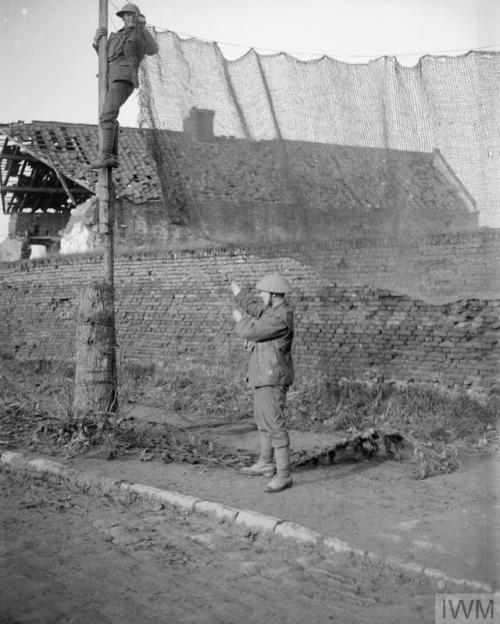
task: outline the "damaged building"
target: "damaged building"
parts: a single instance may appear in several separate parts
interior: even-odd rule
[[[92,215],[95,211],[95,190],[98,179],[98,173],[87,168],[98,155],[98,127],[93,125],[35,121],[31,123],[21,122],[0,126],[0,139],[2,143],[0,154],[1,188],[2,207],[4,214],[9,216],[9,237],[2,245],[28,256],[30,245],[43,245],[49,253],[58,253],[61,248],[62,233],[68,225],[71,216],[88,205],[91,214],[86,216],[85,223],[91,227],[95,219]],[[119,214],[129,205],[147,205],[153,209],[161,204],[159,186],[153,161],[146,153],[146,148],[140,129],[128,128],[120,133],[122,167],[114,176],[117,200],[116,207]]]
[[[478,229],[480,217],[474,200],[439,151],[425,152],[277,140],[257,142],[213,135],[213,111],[192,108],[182,131],[121,128],[119,137],[120,167],[113,171],[116,197],[116,245],[129,248],[153,245],[164,246],[184,232],[219,243],[248,239],[263,240],[269,237],[288,240],[320,233],[333,239],[366,236],[403,236]],[[43,245],[49,253],[84,251],[97,247],[95,186],[99,175],[87,167],[98,155],[98,125],[35,121],[0,125],[0,159],[2,210],[9,218],[9,237],[0,247],[15,243],[17,257],[28,257],[31,245]],[[79,239],[75,227],[82,231]]]

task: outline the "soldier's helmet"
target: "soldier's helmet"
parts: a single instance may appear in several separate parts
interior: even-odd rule
[[[287,279],[280,275],[276,273],[277,274],[268,274],[261,280],[257,283],[256,288],[258,290],[272,293],[283,294],[291,292],[292,288],[291,284]]]
[[[140,14],[140,10],[137,5],[129,3],[128,3],[123,6],[121,10],[116,13],[117,16],[122,17],[124,13],[128,12],[131,13],[135,13],[138,17]]]

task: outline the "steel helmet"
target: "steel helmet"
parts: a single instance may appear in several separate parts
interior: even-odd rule
[[[278,274],[267,274],[262,280],[257,283],[256,288],[257,290],[281,294],[287,293],[291,291],[292,287],[289,281],[285,278]]]
[[[140,12],[140,11],[137,5],[128,3],[124,5],[122,9],[116,13],[117,16],[122,17],[124,13],[128,12],[130,13],[134,13],[139,16]]]

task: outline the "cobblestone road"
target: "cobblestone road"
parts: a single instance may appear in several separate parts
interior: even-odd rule
[[[205,518],[112,498],[90,496],[65,484],[15,473],[0,468],[1,531],[0,550],[0,620],[2,624],[38,623],[102,624],[149,624],[319,623],[336,622],[340,624],[433,622],[434,590],[423,580],[418,582],[391,570],[359,564],[342,558],[328,558],[313,548],[262,536]]]

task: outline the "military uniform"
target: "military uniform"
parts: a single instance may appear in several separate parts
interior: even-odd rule
[[[129,28],[124,27],[117,32],[110,35],[108,42],[108,89],[100,118],[100,122],[103,127],[110,125],[114,128],[119,112],[120,107],[124,104],[135,88],[139,87],[138,76],[139,66],[145,55],[150,55],[158,53],[158,47],[152,35],[142,25]]]
[[[99,120],[102,133],[102,147],[99,159],[90,166],[95,169],[118,166],[117,154],[118,150],[118,124],[117,120],[121,106],[125,103],[139,83],[138,76],[139,66],[145,55],[152,55],[158,53],[158,47],[155,40],[142,23],[131,26],[127,26],[109,36],[107,49],[108,61],[108,81],[106,94]],[[132,4],[127,4],[116,14],[121,17],[126,13],[133,13],[138,16],[142,17],[137,6]],[[98,37],[94,41],[94,49],[98,49]]]
[[[278,476],[286,481],[288,488],[291,483],[288,452],[290,443],[284,415],[287,391],[294,380],[294,370],[291,352],[294,333],[294,318],[293,311],[283,298],[275,305],[266,307],[257,297],[248,291],[240,291],[235,298],[239,306],[246,314],[236,323],[235,330],[239,336],[249,341],[251,353],[248,370],[247,382],[254,392],[254,417],[260,434],[261,448],[260,458],[256,465],[248,470],[246,474],[261,474],[272,476],[274,469],[270,470],[272,463],[273,451],[276,458]]]
[[[284,301],[276,306],[265,308],[251,293],[241,292],[236,299],[239,306],[247,313],[236,325],[235,330],[238,335],[252,343],[247,380],[250,387],[254,389],[254,413],[258,429],[270,437],[273,448],[289,445],[289,438],[284,422],[284,409],[287,391],[294,378],[294,372],[291,351],[293,336],[293,311]]]

